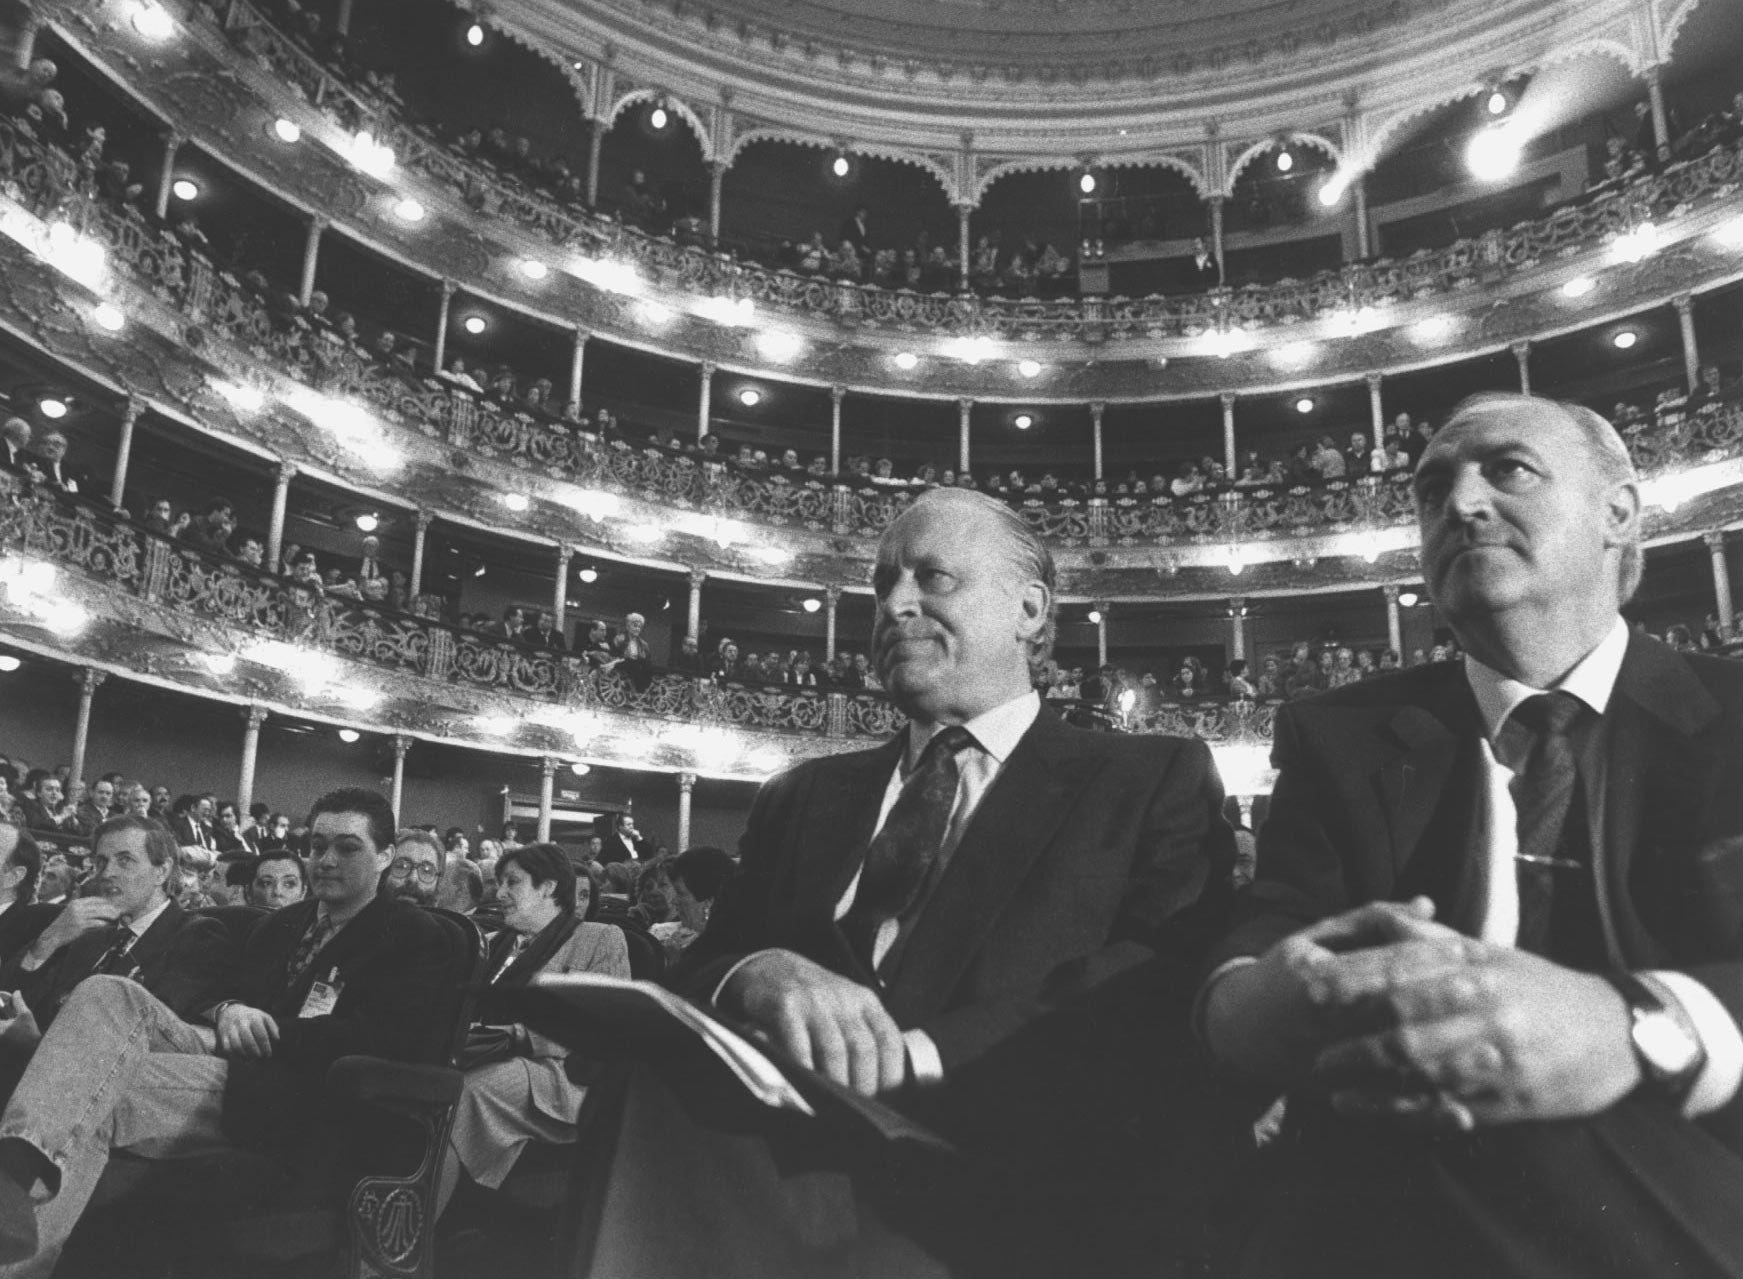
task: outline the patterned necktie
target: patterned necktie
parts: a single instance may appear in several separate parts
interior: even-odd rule
[[[96,975],[125,975],[133,968],[128,958],[139,938],[126,922],[118,922],[110,944],[92,971]]]
[[[959,775],[958,753],[975,743],[972,735],[962,726],[950,726],[937,733],[925,748],[917,764],[906,780],[884,823],[867,848],[854,901],[841,923],[842,932],[867,968],[871,971],[877,933],[886,920],[900,918],[914,903],[936,861],[955,804]]]
[[[1519,900],[1518,947],[1579,967],[1602,964],[1604,949],[1596,903],[1584,785],[1580,776],[1572,730],[1587,707],[1567,692],[1554,691],[1530,697],[1515,710],[1500,734],[1511,758],[1522,763],[1510,785],[1517,813],[1518,848],[1516,866]]]
[[[287,964],[285,982],[287,988],[294,985],[310,966],[319,951],[334,932],[328,917],[318,915],[315,922],[305,934]]]

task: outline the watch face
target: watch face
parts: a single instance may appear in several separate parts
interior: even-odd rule
[[[1655,1072],[1664,1077],[1674,1078],[1684,1075],[1698,1063],[1701,1050],[1700,1042],[1691,1035],[1668,1013],[1656,1012],[1639,1016],[1634,1027],[1634,1041],[1640,1053]]]

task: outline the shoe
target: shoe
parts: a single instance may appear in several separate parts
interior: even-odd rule
[[[9,1176],[0,1175],[0,1265],[27,1260],[36,1255],[38,1248],[37,1224],[30,1194]]]

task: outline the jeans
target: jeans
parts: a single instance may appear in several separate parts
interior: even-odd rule
[[[219,1124],[228,1063],[208,1053],[198,1033],[135,981],[97,974],[77,985],[37,1048],[0,1121],[0,1137],[24,1140],[49,1160],[58,1174],[58,1185],[45,1185],[37,1200],[38,1255],[29,1260],[0,1268],[0,1279],[48,1276],[95,1188],[114,1148],[155,1159],[187,1158],[228,1149]]]

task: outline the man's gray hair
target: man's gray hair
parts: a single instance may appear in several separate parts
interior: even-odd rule
[[[949,504],[969,507],[989,515],[1003,532],[1012,568],[1025,581],[1039,581],[1047,590],[1047,605],[1041,628],[1029,642],[1028,661],[1033,679],[1039,681],[1044,674],[1055,644],[1057,628],[1057,569],[1050,551],[1035,531],[1005,502],[974,490],[959,488],[937,488],[924,491],[908,509]],[[885,530],[878,552],[900,521],[900,517]]]
[[[441,842],[433,833],[416,827],[401,828],[394,836],[393,847],[396,852],[402,844],[421,844],[433,850],[436,856],[438,867],[445,870],[447,862],[447,852]]]
[[[1629,449],[1613,425],[1599,413],[1582,405],[1516,392],[1479,392],[1464,399],[1454,409],[1443,429],[1448,429],[1464,419],[1508,409],[1546,409],[1559,413],[1578,435],[1599,476],[1609,486],[1634,485],[1638,491],[1639,476]],[[1632,539],[1621,547],[1618,568],[1618,607],[1626,605],[1636,594],[1644,573],[1644,557],[1637,520]]]

